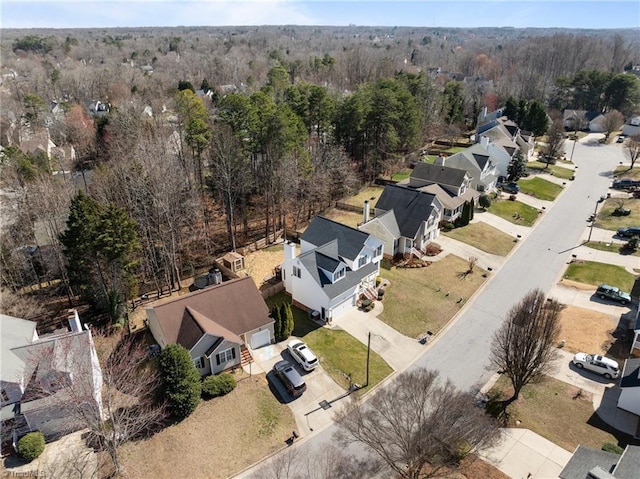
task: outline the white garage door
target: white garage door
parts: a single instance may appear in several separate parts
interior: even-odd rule
[[[353,296],[336,306],[332,310],[332,318],[335,319],[344,314],[352,309],[354,304],[355,296]]]
[[[251,348],[254,349],[270,344],[271,339],[270,336],[270,332],[267,328],[265,330],[255,333],[251,337]]]

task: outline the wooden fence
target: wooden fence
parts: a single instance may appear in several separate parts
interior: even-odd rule
[[[238,253],[244,256],[249,253],[261,249],[265,248],[278,240],[283,238],[283,230],[279,230],[274,233],[269,235],[269,238],[262,238],[237,249]]]

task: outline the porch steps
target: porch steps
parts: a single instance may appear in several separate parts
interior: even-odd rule
[[[251,354],[247,348],[243,346],[241,349],[241,366],[247,365],[248,364],[253,361]]]

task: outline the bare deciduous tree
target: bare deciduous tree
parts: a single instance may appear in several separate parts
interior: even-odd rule
[[[630,161],[630,169],[634,168],[635,163],[640,157],[640,134],[635,134],[637,135],[630,136],[626,141],[624,146],[626,154]]]
[[[400,376],[393,384],[377,393],[369,402],[354,401],[338,416],[337,423],[339,427],[337,438],[342,444],[361,443],[373,451],[400,477],[409,479],[431,477],[444,467],[455,468],[464,457],[489,447],[496,441],[500,434],[496,424],[481,409],[474,407],[471,395],[456,389],[450,381],[442,382],[435,371],[420,369]]]
[[[554,362],[558,355],[556,345],[560,330],[559,314],[562,308],[561,304],[554,300],[546,301],[543,292],[537,288],[528,293],[517,303],[510,310],[502,327],[495,333],[492,344],[490,358],[493,365],[510,379],[514,390],[513,395],[503,402],[503,409],[517,399],[523,387],[538,380],[544,375],[553,370]]]
[[[605,138],[609,138],[612,133],[620,128],[624,123],[624,116],[617,110],[611,110],[604,115],[604,120],[603,125],[605,129]]]
[[[546,145],[544,151],[549,158],[557,158],[564,150],[564,128],[562,120],[554,120],[552,123],[547,133]]]

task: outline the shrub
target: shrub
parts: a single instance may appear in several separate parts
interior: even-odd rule
[[[19,440],[17,446],[18,450],[18,454],[26,460],[30,462],[40,456],[44,450],[45,446],[45,442],[44,435],[40,432],[29,432]]]
[[[487,195],[485,194],[480,196],[479,201],[478,203],[480,207],[486,210],[487,209],[491,206],[491,198]]]
[[[604,443],[601,449],[604,451],[614,453],[620,455],[624,452],[623,448],[615,444],[609,443]]]
[[[204,380],[202,390],[205,395],[211,397],[223,396],[234,390],[237,384],[235,378],[231,374],[225,373],[221,373],[221,374],[208,377]]]
[[[173,344],[166,347],[160,355],[159,362],[159,366],[163,382],[165,395],[172,413],[177,419],[183,419],[190,415],[196,408],[199,402],[202,390],[202,384],[200,379],[200,375],[193,362],[188,351],[181,345]]]

